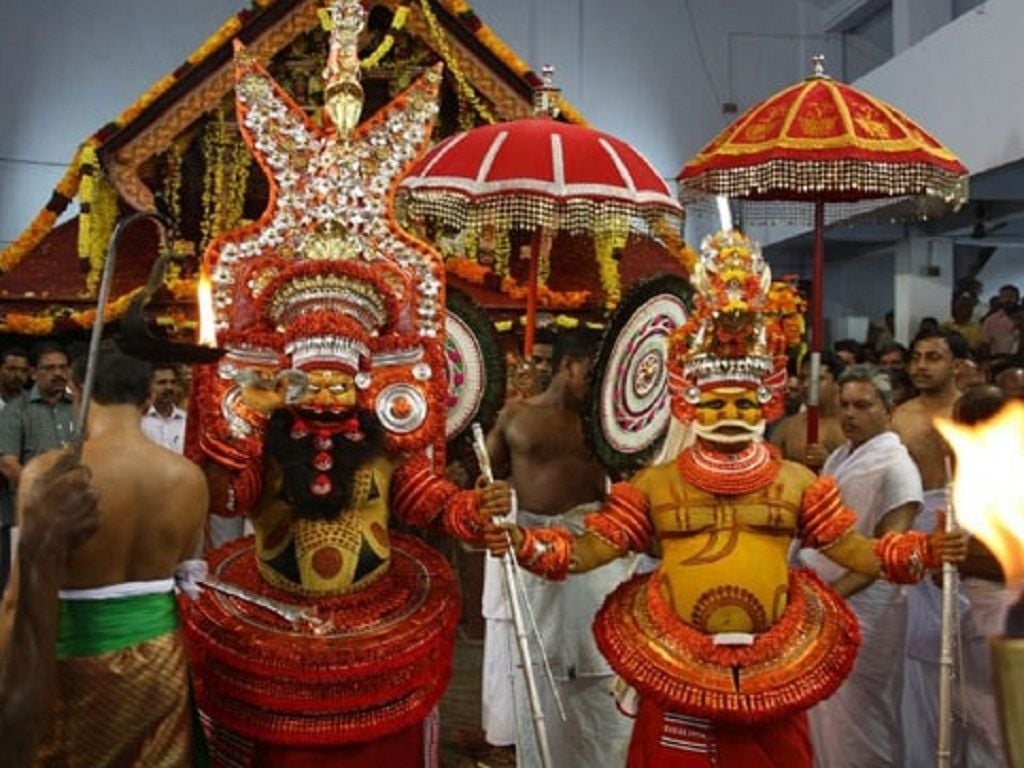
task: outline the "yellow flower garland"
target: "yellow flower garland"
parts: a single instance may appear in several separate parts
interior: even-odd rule
[[[390,52],[393,47],[395,42],[394,33],[403,29],[409,14],[409,8],[405,5],[396,10],[394,15],[388,32],[384,38],[374,51],[368,56],[360,61],[360,68],[368,70],[377,67],[382,59]]]
[[[621,296],[621,283],[619,271],[619,263],[614,254],[626,245],[629,232],[616,229],[602,229],[594,233],[595,252],[598,264],[601,285],[605,293],[605,308],[611,310],[618,306]]]
[[[0,254],[0,273],[5,273],[17,266],[27,253],[34,249],[50,231],[58,218],[77,193],[80,185],[82,170],[81,158],[85,145],[79,148],[64,174],[55,186],[50,203],[40,211],[26,229],[5,249]]]
[[[430,7],[430,0],[420,0],[420,7],[441,56],[455,80],[459,98],[472,107],[483,120],[490,125],[498,121],[496,117],[477,95],[467,79],[451,49],[447,37]]]
[[[57,329],[58,320],[64,320],[81,329],[88,329],[94,324],[97,311],[93,308],[68,312],[65,308],[53,307],[40,314],[9,312],[0,317],[0,331],[24,335],[50,335]],[[104,314],[105,322],[112,322],[123,316],[131,302],[144,288],[139,287],[119,297],[114,301],[107,304]]]
[[[106,180],[94,145],[88,144],[83,149],[81,156],[81,179],[78,192],[80,205],[77,252],[79,259],[87,264],[86,286],[90,294],[95,294],[102,272],[109,240],[116,224],[118,209],[118,197],[116,189]]]

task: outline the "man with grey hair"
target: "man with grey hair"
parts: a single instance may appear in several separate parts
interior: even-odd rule
[[[863,641],[853,671],[834,696],[816,705],[809,713],[816,765],[838,765],[871,767],[901,765],[904,757],[900,710],[903,676],[902,670],[907,616],[905,599],[901,587],[845,570],[814,550],[802,550],[799,557],[844,597],[859,619]],[[849,367],[838,377],[840,426],[847,441],[828,457],[822,472],[836,476],[843,504],[858,511],[857,530],[865,536],[880,536],[889,531],[908,531],[922,506],[923,492],[919,470],[897,435],[891,429],[893,387],[885,371],[873,365],[861,364]]]

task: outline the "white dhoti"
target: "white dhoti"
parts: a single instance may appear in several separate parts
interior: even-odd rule
[[[954,649],[954,660],[960,659],[953,684],[952,765],[968,768],[985,768],[1004,765],[992,680],[988,642],[991,637],[1002,633],[1002,625],[1012,597],[1001,587],[975,579],[962,579],[958,595],[960,646]],[[928,578],[921,583],[908,588],[908,628],[902,713],[906,738],[905,765],[909,768],[930,768],[935,764],[938,742],[938,696],[940,673],[942,591]],[[934,530],[937,510],[946,506],[944,490],[933,490],[926,494],[925,509],[914,528],[926,532]]]
[[[575,574],[561,582],[547,581],[521,570],[527,600],[532,610],[566,716],[563,723],[544,671],[541,650],[530,631],[530,652],[553,766],[624,766],[633,721],[619,712],[611,690],[615,675],[597,647],[592,630],[594,616],[610,592],[630,575],[633,559],[629,556],[583,574]],[[513,631],[509,645],[516,670],[512,677],[517,727],[517,765],[523,768],[536,768],[541,765],[525,677],[521,670]],[[593,511],[593,505],[558,516],[538,516],[519,510],[517,522],[528,527],[562,526],[576,533],[583,531],[583,517]],[[529,624],[525,602],[521,603],[525,621]],[[500,572],[500,562],[488,563]],[[497,699],[508,698],[507,688]],[[489,633],[493,620],[488,620]]]
[[[505,589],[503,569],[500,559],[488,554],[484,560],[484,571],[481,607],[485,625],[482,667],[481,701],[481,721],[486,741],[493,746],[514,746],[517,742],[515,708],[512,692],[514,688],[513,680],[518,656],[514,623]]]
[[[862,641],[852,673],[834,695],[808,710],[816,767],[878,768],[903,765],[903,737],[900,720],[900,704],[903,685],[903,661],[907,619],[906,599],[900,586],[877,581],[850,596],[847,601],[859,620]],[[907,503],[921,503],[923,495],[919,472],[897,436],[887,431],[852,450],[848,443],[835,451],[826,462],[822,473],[836,476],[843,504],[857,511],[856,531],[870,537],[887,513]],[[826,582],[834,582],[847,571],[815,550],[801,550],[800,561],[814,569]]]

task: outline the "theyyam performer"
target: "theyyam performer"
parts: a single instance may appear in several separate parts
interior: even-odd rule
[[[506,484],[463,492],[434,473],[443,463],[446,385],[443,358],[444,284],[441,256],[396,228],[388,205],[398,175],[426,147],[437,106],[440,71],[429,70],[394,101],[357,127],[363,105],[356,41],[366,15],[357,0],[331,5],[330,53],[324,76],[328,127],[318,128],[240,45],[236,46],[236,98],[240,130],[271,183],[270,203],[259,221],[214,240],[204,257],[204,270],[212,278],[217,341],[227,354],[196,374],[188,451],[208,472],[214,513],[249,516],[255,534],[211,552],[199,595],[183,611],[196,679],[196,693],[215,763],[237,765],[433,766],[437,759],[437,705],[450,677],[459,602],[456,581],[445,559],[417,539],[391,530],[394,519],[480,543],[485,518],[509,510]]]
[[[856,512],[842,505],[834,477],[817,477],[805,466],[784,460],[762,439],[765,423],[782,415],[786,349],[800,337],[799,299],[789,283],[774,283],[757,245],[737,231],[725,231],[705,239],[694,275],[695,307],[687,322],[670,335],[667,348],[673,416],[692,427],[697,439],[672,461],[641,470],[631,481],[615,484],[602,510],[586,517],[584,532],[575,535],[564,529],[511,527],[511,538],[520,565],[550,579],[565,579],[635,550],[660,557],[657,569],[626,582],[608,597],[593,626],[600,650],[622,678],[638,692],[637,716],[627,762],[631,768],[685,766],[809,766],[813,763],[805,710],[837,689],[852,667],[859,641],[856,619],[840,597],[808,570],[791,570],[787,557],[794,538],[850,570],[898,582],[918,581],[945,559],[962,560],[967,545],[962,534],[889,533],[876,541],[855,532]],[[489,548],[498,554],[508,548],[504,526],[492,525],[487,534]]]

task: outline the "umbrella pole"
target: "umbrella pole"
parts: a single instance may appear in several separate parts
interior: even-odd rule
[[[819,197],[814,204],[814,238],[811,309],[812,319],[810,373],[807,406],[807,428],[806,441],[808,445],[818,442],[819,432],[820,373],[824,333],[823,304],[824,283],[824,201]]]
[[[543,227],[537,227],[534,231],[531,241],[530,250],[527,293],[526,320],[523,355],[526,362],[530,362],[532,357],[536,328],[538,281],[538,268],[543,238]]]

